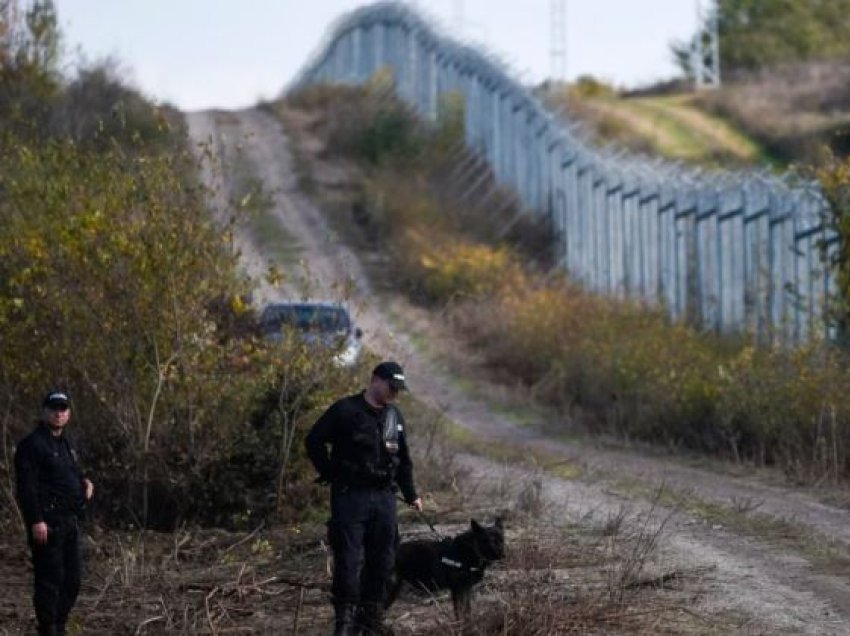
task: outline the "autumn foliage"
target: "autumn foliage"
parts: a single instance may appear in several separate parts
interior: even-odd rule
[[[784,469],[792,480],[809,483],[840,482],[850,477],[850,408],[845,397],[850,391],[846,352],[819,340],[795,350],[756,347],[748,333],[720,338],[670,321],[662,310],[636,301],[600,298],[584,291],[563,273],[529,257],[542,250],[530,251],[521,244],[534,230],[530,224],[512,236],[498,234],[506,219],[499,216],[501,200],[496,196],[488,206],[455,194],[444,152],[434,150],[443,131],[410,129],[404,135],[420,134],[418,162],[376,162],[360,157],[365,195],[358,218],[367,217],[370,223],[358,225],[389,238],[382,242],[394,276],[387,282],[417,301],[439,309],[454,329],[472,345],[495,378],[524,387],[531,402],[554,408],[566,431],[579,426],[594,433],[641,440]],[[310,103],[318,120],[334,89],[324,87]],[[375,102],[368,86],[361,96],[362,131],[374,125],[362,103]],[[841,291],[846,291],[846,253],[841,251],[838,280]],[[832,188],[831,199],[846,204],[846,188]],[[846,166],[831,173],[833,181],[847,182]],[[835,220],[842,236],[846,234],[844,215]],[[349,109],[356,94],[347,88]],[[384,100],[379,108],[390,109],[392,102]],[[358,157],[349,146],[348,156]]]
[[[54,69],[55,15],[51,2],[38,2],[15,27],[22,37],[0,49],[0,425],[6,455],[0,458],[0,474],[7,497],[12,491],[9,470],[14,440],[32,427],[44,392],[57,387],[68,390],[73,398],[74,431],[81,440],[87,466],[95,477],[99,488],[94,513],[104,522],[170,528],[185,520],[239,526],[271,514],[298,514],[317,494],[302,486],[307,467],[297,440],[312,415],[351,381],[332,365],[331,356],[309,349],[296,337],[272,347],[255,335],[253,308],[247,303],[253,285],[240,274],[231,240],[232,226],[214,222],[205,205],[209,194],[197,181],[197,165],[188,150],[182,123],[172,110],[151,103],[103,67],[85,69],[67,82]]]

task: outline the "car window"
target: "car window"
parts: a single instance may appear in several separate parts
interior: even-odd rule
[[[326,333],[344,332],[350,330],[350,321],[345,308],[328,306],[299,304],[297,305],[273,305],[266,308],[261,317],[261,323],[265,333],[271,333],[280,332],[284,325],[302,331],[314,331]]]

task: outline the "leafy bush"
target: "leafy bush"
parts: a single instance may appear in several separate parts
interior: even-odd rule
[[[847,452],[850,448],[850,411],[841,397],[850,387],[846,355],[817,343],[791,352],[734,347],[695,333],[683,325],[671,324],[664,316],[639,305],[591,297],[565,282],[545,283],[531,276],[518,286],[502,287],[492,296],[451,307],[452,323],[484,353],[489,364],[507,379],[524,381],[535,399],[574,414],[577,407],[590,430],[676,445],[742,460],[781,466],[798,481],[845,480],[850,474]]]
[[[162,156],[128,157],[119,150],[96,154],[83,151],[69,141],[32,145],[7,136],[0,140],[0,208],[4,222],[0,230],[0,332],[4,344],[3,387],[21,408],[37,403],[38,395],[52,384],[74,387],[75,404],[94,455],[110,464],[96,467],[103,473],[151,472],[158,445],[172,453],[182,445],[174,433],[188,435],[201,415],[190,408],[194,401],[202,399],[210,381],[219,377],[230,352],[215,345],[215,328],[205,309],[209,298],[233,295],[241,291],[233,271],[234,259],[207,217],[198,193],[189,191],[178,179],[181,159]],[[210,432],[208,428],[192,436],[191,453],[203,448]]]
[[[508,286],[521,275],[521,269],[511,252],[505,246],[495,248],[452,237],[435,237],[434,232],[420,226],[409,227],[398,246],[398,259],[401,265],[400,277],[408,279],[417,296],[433,303],[442,304],[452,299],[468,297],[479,297],[493,294],[504,286]]]
[[[247,289],[238,276],[226,233],[215,227],[204,207],[203,192],[180,179],[187,169],[185,156],[83,150],[69,141],[31,145],[6,136],[0,145],[0,335],[4,344],[0,392],[10,404],[19,435],[43,392],[52,386],[67,386],[74,396],[76,425],[87,444],[93,472],[99,477],[99,501],[111,520],[130,519],[168,528],[184,517],[221,524],[282,508],[282,492],[299,473],[301,418],[347,380],[332,370],[332,361],[296,344],[269,349],[246,333],[239,316],[249,310],[240,302]],[[237,319],[228,318],[216,299],[229,298],[230,311]]]
[[[36,0],[23,12],[19,12],[16,1],[0,3],[0,15],[12,17],[8,24],[0,23],[0,120],[3,124],[3,129],[29,133],[43,129],[48,121],[52,103],[62,88],[59,70],[61,35],[58,28],[58,17],[52,0]]]
[[[321,85],[307,88],[292,98],[291,102],[295,107],[319,109],[325,113],[318,125],[324,128],[322,135],[327,141],[329,150],[364,161],[373,166],[396,163],[408,164],[418,160],[423,150],[423,136],[416,119],[404,105],[392,93],[391,78],[380,72],[365,88],[341,86],[330,87]]]
[[[837,329],[839,341],[846,346],[850,337],[850,158],[842,159],[829,155],[819,168],[815,170],[815,176],[819,181],[828,203],[828,214],[824,221],[834,232],[838,238],[837,249],[830,253],[824,254],[835,275],[836,290],[833,297],[829,299],[829,308],[832,314],[831,319]]]
[[[591,75],[581,75],[569,87],[569,96],[581,99],[596,99],[617,96],[617,90],[609,83],[599,79]]]
[[[151,104],[142,95],[122,84],[108,64],[85,69],[67,85],[56,72],[59,35],[51,1],[32,4],[14,42],[0,33],[0,343],[0,394],[3,443],[8,445],[28,431],[44,391],[62,386],[73,396],[74,422],[98,490],[97,507],[103,521],[172,529],[181,519],[238,526],[269,514],[304,514],[315,498],[300,440],[314,411],[351,387],[351,377],[333,366],[330,352],[317,352],[296,338],[272,346],[255,336],[254,317],[245,301],[253,291],[238,270],[229,227],[218,226],[206,209],[207,192],[196,183],[197,166],[186,150],[182,124],[171,110]],[[12,483],[6,458],[0,464],[5,484]]]
[[[47,129],[53,137],[73,139],[76,143],[105,149],[116,143],[128,148],[134,145],[150,150],[154,148],[168,148],[178,152],[181,146],[179,134],[172,134],[172,130],[182,131],[182,116],[166,106],[155,106],[149,102],[138,92],[124,85],[120,80],[116,64],[106,62],[94,66],[79,69],[77,76],[58,96],[51,110],[49,123]]]

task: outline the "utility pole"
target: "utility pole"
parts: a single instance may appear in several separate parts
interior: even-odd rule
[[[566,83],[567,67],[567,57],[566,53],[567,35],[566,8],[567,0],[550,0],[550,78],[553,83]]]
[[[720,17],[720,11],[719,0],[714,0],[711,15],[711,24],[710,28],[711,34],[711,53],[713,73],[712,79],[714,87],[719,87],[721,84],[720,45],[719,23]]]
[[[691,53],[691,59],[695,82],[697,89],[710,88],[718,88],[721,84],[720,60],[719,11],[718,0],[708,0],[710,6],[704,14],[700,0],[696,0],[696,6],[698,30],[693,42]]]

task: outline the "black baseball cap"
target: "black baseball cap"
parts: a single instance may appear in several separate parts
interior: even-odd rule
[[[71,402],[68,394],[62,391],[50,391],[45,397],[42,403],[43,407],[47,408],[61,406],[70,407]]]
[[[377,365],[373,372],[373,376],[387,380],[392,388],[398,390],[406,390],[407,388],[405,375],[402,367],[397,362],[391,361],[384,361]]]

